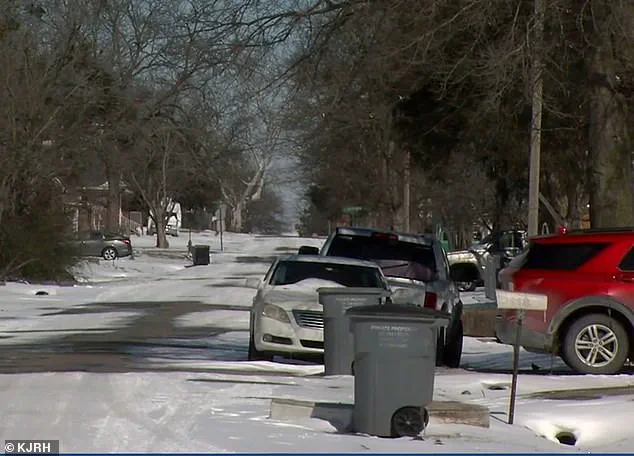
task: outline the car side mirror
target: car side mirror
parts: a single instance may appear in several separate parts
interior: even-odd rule
[[[503,251],[504,256],[508,258],[512,258],[516,256],[521,252],[520,248],[516,247],[506,247]]]
[[[479,280],[480,276],[479,272],[476,267],[472,264],[459,263],[450,266],[450,276],[452,281],[457,282],[473,282]]]
[[[319,255],[319,248],[311,246],[301,246],[298,250],[298,254],[303,255]]]

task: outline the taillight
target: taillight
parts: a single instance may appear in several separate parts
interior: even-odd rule
[[[437,293],[427,292],[425,294],[424,307],[427,308],[432,309],[436,309],[437,303]]]
[[[377,232],[378,233],[373,233],[372,237],[379,239],[398,240],[398,236],[394,234],[389,233],[385,233]]]

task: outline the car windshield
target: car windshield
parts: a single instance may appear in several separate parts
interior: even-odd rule
[[[375,268],[352,265],[329,263],[298,261],[280,261],[277,266],[272,276],[270,283],[272,285],[288,285],[297,283],[307,279],[318,279],[332,281],[347,287],[373,287],[382,288],[383,286],[379,270]]]
[[[358,236],[338,235],[333,240],[328,250],[328,255],[368,260],[377,263],[387,277],[411,279],[421,281],[432,281],[436,279],[436,263],[432,246],[388,239]]]

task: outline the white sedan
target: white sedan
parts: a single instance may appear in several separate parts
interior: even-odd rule
[[[388,289],[387,281],[378,265],[374,263],[355,259],[309,255],[293,255],[275,261],[263,279],[257,283],[258,290],[253,300],[250,316],[249,360],[272,360],[274,355],[280,355],[302,357],[319,356],[323,354],[323,307],[319,302],[318,287],[367,287]]]

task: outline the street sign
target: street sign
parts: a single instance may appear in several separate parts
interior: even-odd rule
[[[498,289],[496,292],[496,301],[498,309],[506,309],[542,311],[546,311],[548,300],[547,296],[539,294],[523,293],[506,291]]]
[[[360,212],[364,210],[365,209],[361,206],[347,206],[349,207],[344,207],[342,210],[343,213],[348,214]]]
[[[513,424],[517,391],[517,386],[519,366],[519,356],[521,340],[521,332],[525,315],[525,311],[543,311],[545,320],[548,301],[548,297],[544,295],[518,292],[512,292],[498,289],[496,292],[496,301],[498,309],[516,310],[517,314],[516,321],[516,337],[514,345],[513,356],[512,382],[510,396],[508,424]]]

